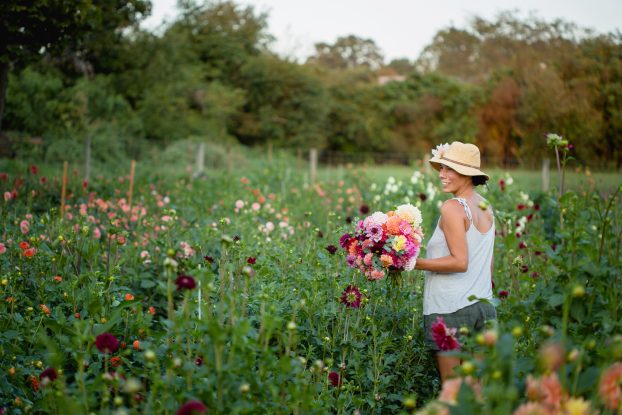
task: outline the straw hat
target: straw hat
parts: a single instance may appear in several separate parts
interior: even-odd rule
[[[447,166],[463,175],[470,176],[485,176],[487,181],[490,177],[480,169],[480,152],[477,145],[455,141],[451,145],[445,144],[439,145],[436,149],[432,151],[433,156],[429,161],[436,170],[440,170],[440,164]]]

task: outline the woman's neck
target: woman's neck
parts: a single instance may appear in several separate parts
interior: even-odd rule
[[[465,185],[465,186],[459,189],[458,189],[453,193],[455,197],[461,198],[464,199],[470,199],[474,196],[475,192],[474,187],[469,185]]]

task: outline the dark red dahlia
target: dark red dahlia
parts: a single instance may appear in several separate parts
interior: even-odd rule
[[[337,372],[335,371],[331,371],[328,375],[328,379],[330,383],[331,383],[333,387],[341,387],[342,383],[342,379],[341,375]]]
[[[58,378],[58,374],[55,368],[51,367],[49,367],[41,372],[39,376],[39,379],[43,382],[52,382]]]
[[[97,348],[100,352],[108,354],[115,352],[118,348],[119,342],[115,336],[107,332],[106,332],[97,336],[95,340],[95,344]]]
[[[364,204],[360,206],[359,210],[361,214],[366,215],[368,212],[369,214],[369,206],[365,204]]]
[[[510,293],[506,290],[501,290],[498,292],[498,296],[500,299],[504,299],[508,298],[509,294]]]
[[[189,290],[193,289],[196,287],[196,283],[194,279],[190,276],[185,275],[182,275],[178,276],[175,282],[178,290],[188,289]]]
[[[248,257],[247,259],[247,263],[252,265],[256,263],[256,257]]]
[[[360,291],[357,287],[353,285],[349,285],[342,293],[340,302],[344,304],[347,308],[359,308],[361,305],[362,295]]]
[[[332,245],[325,246],[327,247],[325,249],[332,255],[334,255],[336,252],[338,248],[334,245],[330,244]]]
[[[202,402],[198,401],[189,401],[179,408],[176,414],[179,415],[191,415],[205,413],[207,412],[207,408]]]

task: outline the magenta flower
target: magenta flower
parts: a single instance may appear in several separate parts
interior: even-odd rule
[[[498,296],[500,299],[504,299],[508,298],[509,294],[509,292],[505,290],[501,290],[498,292]]]
[[[179,415],[191,415],[205,413],[207,412],[207,408],[202,402],[194,400],[196,401],[189,401],[179,408],[176,414]]]
[[[97,336],[95,340],[95,344],[98,350],[102,353],[108,354],[116,351],[119,345],[119,342],[115,336],[107,332],[106,332]]]
[[[357,287],[353,285],[349,285],[342,293],[340,302],[344,304],[347,308],[359,308],[361,304],[362,295],[360,291]]]
[[[443,318],[439,316],[436,321],[431,327],[433,338],[435,342],[441,351],[445,351],[456,350],[460,349],[460,344],[456,338],[457,328],[448,328],[445,324]]]
[[[335,371],[331,371],[328,375],[328,379],[330,383],[331,383],[333,387],[341,387],[342,383],[342,379],[341,375],[337,372]]]
[[[339,243],[342,248],[346,248],[350,240],[351,236],[349,233],[346,233],[342,235],[339,241]]]
[[[186,289],[189,290],[193,289],[196,287],[196,283],[194,279],[190,276],[185,275],[182,275],[178,276],[175,282],[178,290]]]

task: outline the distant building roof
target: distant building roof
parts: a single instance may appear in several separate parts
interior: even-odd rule
[[[401,82],[405,80],[407,76],[401,75],[382,75],[378,76],[377,81],[379,85],[385,85],[386,83],[393,82]]]

